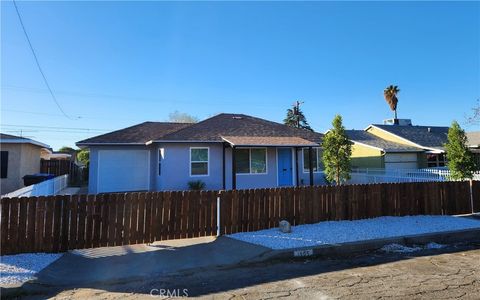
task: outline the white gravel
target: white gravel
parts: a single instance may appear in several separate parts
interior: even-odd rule
[[[25,282],[34,278],[35,274],[37,273],[62,256],[63,254],[30,253],[29,253],[28,254],[8,255],[0,256],[0,286],[4,286],[18,284]]]
[[[394,243],[383,246],[380,250],[385,252],[404,253],[409,253],[418,251],[426,249],[440,249],[446,247],[445,245],[440,244],[433,242],[431,242],[427,244],[422,246],[418,245],[414,245],[410,247],[407,246]]]
[[[351,221],[329,221],[313,224],[293,226],[292,233],[282,233],[276,228],[252,232],[237,233],[228,236],[229,237],[247,242],[264,246],[273,249],[286,249],[321,245],[326,244],[334,244],[383,238],[397,237],[420,234],[475,228],[480,228],[480,221],[478,220],[449,216],[406,216],[404,217],[381,217],[377,218]]]

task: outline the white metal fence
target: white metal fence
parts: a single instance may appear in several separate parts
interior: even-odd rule
[[[44,196],[55,195],[68,186],[68,181],[69,175],[65,174],[54,178],[49,180],[44,181],[37,184],[31,185],[1,196],[2,198],[7,197],[11,198],[14,197],[23,197],[40,196]]]
[[[449,170],[443,169],[428,168],[424,169],[377,169],[371,168],[365,169],[359,168],[357,169],[352,169],[351,178],[347,183],[354,184],[376,183],[389,182],[415,182],[438,181],[444,181],[449,180],[450,172]],[[480,180],[480,170],[474,173],[474,180]]]

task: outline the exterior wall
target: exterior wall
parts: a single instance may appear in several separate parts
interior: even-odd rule
[[[167,143],[163,144],[155,145],[156,159],[152,159],[155,165],[156,182],[155,186],[156,190],[188,190],[188,181],[202,180],[206,185],[205,189],[210,190],[217,190],[222,189],[223,178],[222,167],[222,149],[223,145],[220,143],[194,143],[190,144],[178,143]],[[190,176],[190,147],[209,147],[208,175]],[[158,177],[158,153],[160,148],[163,148],[163,155],[161,175]]]
[[[380,150],[358,144],[354,144],[352,147],[352,157],[351,164],[353,168],[384,168],[385,164],[384,163],[384,157],[382,151]]]
[[[366,131],[377,136],[385,140],[386,140],[410,146],[412,146],[416,147],[417,146],[413,143],[403,139],[399,138],[398,137],[394,135],[374,127],[371,127]]]
[[[303,156],[303,152],[302,147],[298,149],[297,157],[298,161],[299,177],[299,185],[305,185],[305,186],[310,184],[310,176],[309,171],[304,172],[304,168],[308,170],[309,166],[305,166],[304,163]],[[313,179],[314,185],[319,185],[326,184],[323,171],[323,161],[321,165],[321,170],[318,171],[313,173],[314,177]]]
[[[425,152],[422,152],[417,154],[417,162],[418,168],[427,168],[427,156]]]
[[[223,143],[161,143],[148,146],[90,146],[89,193],[97,193],[98,189],[98,152],[101,150],[114,150],[123,151],[143,149],[150,149],[150,191],[173,190],[188,190],[188,181],[202,180],[206,185],[205,189],[210,190],[219,190],[223,189]],[[274,146],[267,148],[267,174],[236,174],[236,181],[237,189],[278,187],[277,156],[277,150]],[[208,175],[195,176],[190,175],[190,147],[209,147],[209,171]],[[296,180],[295,159],[298,159],[299,179],[301,185],[309,185],[309,172],[303,172],[303,158],[301,149],[298,149],[296,157],[292,147],[292,185],[296,185]],[[225,148],[225,183],[226,189],[232,189],[232,152],[231,148]],[[314,172],[314,185],[325,184],[323,172]],[[160,152],[164,153],[161,162],[161,173],[159,176],[159,158]]]
[[[24,187],[22,176],[41,172],[40,171],[40,152],[41,148],[38,146],[30,144],[14,144],[5,143],[1,144],[1,151],[8,151],[8,163],[7,178],[1,179],[0,186],[1,194],[8,193]]]
[[[236,174],[236,185],[237,189],[263,188],[272,187],[276,187],[278,184],[277,159],[276,148],[267,148],[267,174]],[[232,189],[232,152],[231,148],[226,148],[226,189]],[[295,162],[293,161],[293,166],[295,166]],[[261,148],[260,146],[255,148]]]

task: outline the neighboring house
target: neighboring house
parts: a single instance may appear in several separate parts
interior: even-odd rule
[[[473,132],[468,132],[466,133],[467,135],[469,147],[472,152],[474,155],[475,160],[477,164],[477,168],[480,169],[480,131],[477,131]]]
[[[1,173],[0,186],[1,194],[5,194],[24,187],[23,180],[23,176],[40,172],[40,157],[42,149],[50,148],[49,146],[40,142],[31,139],[5,134],[0,134],[1,164]]]
[[[42,149],[41,154],[41,159],[46,160],[71,160],[72,158],[72,154],[63,152],[57,152],[53,151],[50,149]]]
[[[420,153],[423,153],[423,150],[415,147],[409,146],[391,141],[385,140],[370,133],[363,130],[347,130],[346,132],[349,138],[353,142],[352,149],[352,158],[351,163],[353,168],[370,168],[393,169],[418,169],[418,157]]]
[[[320,158],[321,154],[319,147],[323,135],[303,129],[294,128],[281,124],[250,116],[239,114],[220,114],[195,124],[156,122],[147,122],[78,142],[77,146],[90,148],[89,193],[129,191],[140,191],[183,190],[188,189],[188,181],[202,180],[206,185],[206,189],[216,189],[256,188],[313,184],[319,184],[324,182]]]
[[[398,124],[374,124],[370,125],[364,130],[349,130],[347,133],[354,144],[352,156],[352,166],[362,168],[384,168],[388,169],[395,168],[421,168],[442,167],[446,166],[446,158],[444,145],[447,141],[447,136],[449,127],[427,126],[413,126],[410,120],[406,119],[402,119]]]

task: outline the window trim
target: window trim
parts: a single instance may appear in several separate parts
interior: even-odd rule
[[[190,147],[189,150],[189,173],[190,177],[206,177],[210,175],[210,147]],[[207,161],[192,161],[192,149],[207,149]],[[192,163],[207,163],[207,174],[192,174]]]
[[[305,166],[305,155],[304,150],[308,150],[310,148],[302,148],[302,170],[304,174],[306,174],[310,173],[309,166]],[[317,157],[317,171],[313,171],[313,173],[323,173],[323,169],[320,168],[321,157],[318,156],[318,149],[321,149],[321,147],[312,147],[312,150],[316,149]]]
[[[249,151],[249,173],[238,173],[236,169],[234,174],[239,175],[267,175],[268,173],[268,151],[267,147],[238,147],[234,149],[236,150],[239,149],[248,149]],[[252,173],[252,166],[251,151],[252,149],[256,149],[265,150],[265,172],[263,173]]]
[[[6,166],[1,165],[3,166],[1,167],[5,167],[5,173],[4,175],[6,176],[1,176],[1,179],[6,179],[8,178],[9,160],[9,151],[7,150],[3,150],[0,152],[5,153],[6,153]]]
[[[164,159],[164,148],[158,148],[158,161],[157,168],[158,168],[157,172],[157,176],[162,176],[162,163]]]

